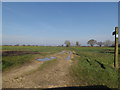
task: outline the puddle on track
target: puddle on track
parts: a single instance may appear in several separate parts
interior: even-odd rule
[[[71,56],[72,52],[68,52],[69,54],[70,55],[66,57],[66,60],[70,60],[71,58]]]
[[[48,58],[36,59],[38,61],[47,61],[52,60],[57,58],[55,57],[50,57]]]
[[[43,58],[37,59],[35,60],[39,61],[47,61],[52,60],[57,58],[52,56],[50,57]],[[72,51],[71,53],[71,51],[67,52],[65,51],[63,51],[58,54],[68,53],[69,55],[64,59],[66,60],[70,60],[71,58]]]

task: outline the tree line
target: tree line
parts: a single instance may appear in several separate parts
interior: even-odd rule
[[[100,47],[105,46],[107,47],[112,46],[114,47],[115,46],[115,42],[110,40],[107,40],[103,42],[101,41],[97,41],[93,39],[89,39],[91,40],[87,40],[89,41],[86,43],[92,47],[96,45]],[[66,40],[64,44],[67,46],[65,47],[70,47],[71,46],[71,42],[68,40]],[[75,46],[81,46],[81,44],[77,41],[76,40]],[[120,44],[119,45],[120,47]]]
[[[114,47],[115,46],[115,42],[110,40],[107,40],[103,42],[102,41],[98,41],[93,39],[89,39],[91,40],[88,40],[87,44],[91,46],[92,47],[96,45],[100,47],[104,46],[107,47]],[[57,45],[60,46],[64,46],[68,47],[73,46],[71,42],[68,40],[67,40],[63,43],[66,45]],[[43,45],[28,45],[30,44],[26,45],[24,44],[22,45],[17,44],[15,45],[2,45],[5,46],[45,46]],[[80,42],[78,41],[77,40],[74,44],[74,46],[81,46]],[[119,46],[120,48],[120,43]]]

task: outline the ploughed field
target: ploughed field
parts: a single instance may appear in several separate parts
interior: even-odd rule
[[[99,84],[101,88],[103,86],[110,88],[117,88],[119,83],[118,82],[118,70],[113,67],[114,57],[114,48],[112,47],[65,47],[35,46],[3,46],[2,49],[2,62],[3,78],[2,83],[3,81],[3,88],[45,88],[66,87],[70,87],[77,86],[75,87],[90,86],[99,86]],[[48,60],[42,61],[37,61],[43,59],[45,59],[48,58]],[[49,57],[56,57],[50,60],[49,61]]]

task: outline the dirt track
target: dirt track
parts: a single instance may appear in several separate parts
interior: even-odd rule
[[[68,51],[63,51],[61,52],[50,56],[54,56],[57,57],[57,60],[54,61],[43,68],[42,66],[42,70],[40,66],[45,62],[41,62],[39,61],[33,60],[33,62],[22,66],[23,67],[18,67],[11,70],[3,73],[3,88],[45,88],[62,87],[71,86],[71,85],[74,81],[70,75],[69,73],[69,69],[72,63],[72,60],[70,60],[73,56],[72,52]],[[68,57],[70,57],[70,59],[69,59]]]

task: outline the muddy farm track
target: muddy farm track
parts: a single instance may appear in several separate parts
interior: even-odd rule
[[[32,63],[26,64],[25,64],[21,67],[14,68],[8,71],[5,71],[3,74],[3,88],[45,88],[62,87],[71,86],[71,82],[72,84],[74,81],[70,75],[69,72],[70,66],[72,65],[72,61],[73,55],[71,51],[64,51],[51,55],[50,56],[56,57],[56,60],[53,60],[52,63],[47,64],[47,65],[44,64],[45,62],[35,60],[34,59]]]

